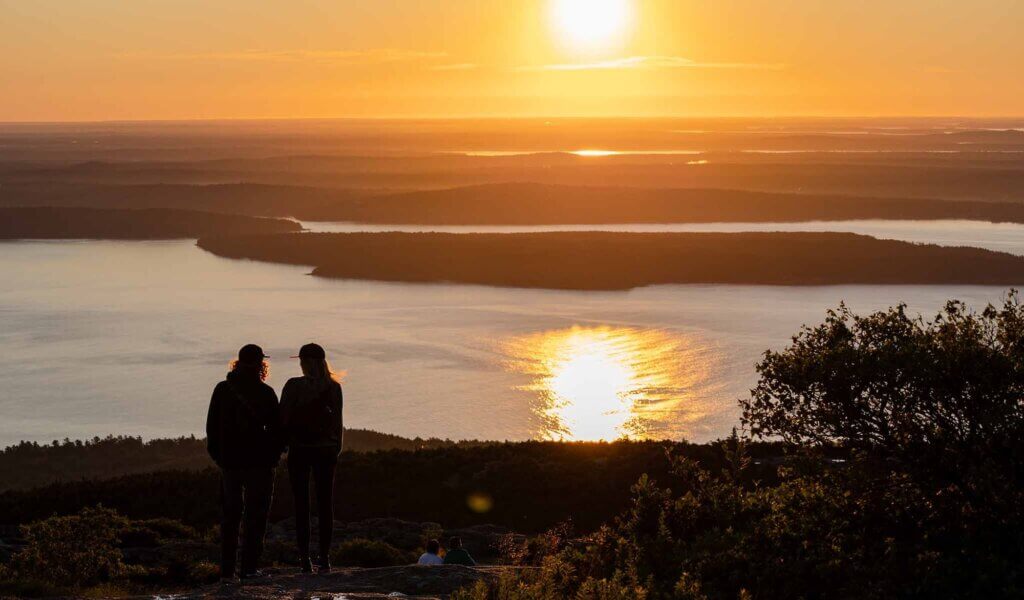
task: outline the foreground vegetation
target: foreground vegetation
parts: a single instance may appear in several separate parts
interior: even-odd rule
[[[669,474],[668,448],[711,466],[723,464],[721,450],[715,446],[649,442],[585,443],[526,442],[501,444],[452,446],[415,451],[393,450],[368,453],[352,452],[344,455],[337,472],[336,514],[348,521],[387,516],[419,522],[430,521],[456,527],[494,523],[526,533],[541,532],[571,517],[585,530],[598,527],[628,505],[631,486],[644,472],[659,480]],[[30,489],[0,492],[0,525],[25,524],[54,514],[72,514],[82,507],[101,504],[136,519],[167,517],[203,529],[219,523],[220,474],[214,467],[196,471],[181,470],[138,473],[105,479],[70,480]],[[285,465],[279,468],[270,520],[277,521],[293,514]],[[758,445],[758,455],[771,456],[782,452],[776,444]],[[478,512],[470,506],[470,498],[483,498],[488,510]],[[774,467],[766,464],[756,468],[762,478],[773,478]]]
[[[786,350],[766,353],[758,366],[760,381],[742,402],[744,431],[718,444],[698,446],[666,443],[564,444],[546,443],[500,444],[349,455],[342,468],[340,509],[347,520],[369,512],[459,524],[492,522],[535,535],[503,537],[497,547],[499,561],[538,568],[459,591],[458,600],[579,599],[1014,598],[1024,593],[1024,311],[1013,293],[1003,305],[975,314],[953,301],[931,322],[910,316],[902,306],[860,318],[841,307],[821,325],[801,331]],[[128,476],[104,482],[78,482],[0,495],[0,513],[24,524],[25,545],[2,568],[11,585],[28,594],[45,577],[73,589],[144,581],[147,576],[194,586],[207,572],[203,562],[142,570],[122,559],[126,538],[138,541],[172,535],[214,538],[216,473],[205,471]],[[340,542],[334,555],[346,564],[373,566],[409,561],[413,548],[364,534]],[[466,496],[486,496],[484,513],[472,511]],[[119,512],[85,508],[100,502],[120,503]],[[152,518],[162,510],[195,527]],[[44,518],[55,512],[74,516]]]

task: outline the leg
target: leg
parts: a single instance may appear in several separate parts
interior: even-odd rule
[[[325,565],[329,555],[333,532],[334,508],[333,495],[336,461],[332,456],[330,460],[322,460],[313,466],[312,472],[316,488],[318,513],[320,562]]]
[[[222,508],[223,512],[221,526],[222,549],[221,560],[221,577],[229,578],[234,576],[238,542],[239,526],[243,510],[243,490],[242,479],[238,471],[228,470],[222,470]]]
[[[245,520],[244,541],[242,556],[242,573],[254,573],[258,567],[260,557],[262,553],[267,524],[267,519],[273,494],[274,478],[274,468],[258,468],[247,471],[247,478],[245,492]]]
[[[310,502],[309,491],[310,469],[309,463],[301,453],[293,449],[289,453],[288,461],[289,477],[294,500],[297,547],[300,558],[306,560],[309,556],[309,540],[310,536],[309,525]]]

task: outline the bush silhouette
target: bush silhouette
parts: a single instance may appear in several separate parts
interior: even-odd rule
[[[942,502],[971,504],[978,510],[1004,513],[1021,507],[1024,468],[1024,308],[1013,290],[1000,307],[990,306],[980,313],[970,312],[962,302],[950,301],[931,322],[909,315],[904,305],[860,318],[843,306],[829,314],[824,324],[800,331],[789,348],[779,352],[768,351],[757,368],[761,377],[750,398],[742,401],[743,419],[757,436],[778,436],[795,445],[819,447],[837,444],[862,453],[864,459],[878,462],[877,469],[894,469],[910,477],[925,490],[945,490]]]
[[[101,507],[83,509],[76,515],[53,517],[24,526],[22,530],[27,545],[12,559],[14,570],[22,578],[50,581],[62,586],[77,587],[89,586],[116,578],[124,574],[126,569],[121,552],[117,547],[120,533],[129,525],[125,519],[112,510]]]
[[[405,552],[383,541],[363,539],[359,538],[345,541],[332,552],[331,558],[334,563],[341,566],[365,567],[369,568],[406,565],[415,562],[415,558],[411,553]]]

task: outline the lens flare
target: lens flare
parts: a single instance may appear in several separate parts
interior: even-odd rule
[[[481,514],[489,512],[493,507],[493,500],[490,495],[482,492],[474,492],[467,497],[467,506],[474,512]]]

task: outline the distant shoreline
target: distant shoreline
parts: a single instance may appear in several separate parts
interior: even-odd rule
[[[151,240],[194,239],[208,235],[261,234],[295,232],[301,230],[301,225],[289,220],[212,213],[175,209],[104,209],[61,207],[14,207],[0,209],[0,240],[57,240],[70,239]]]
[[[384,233],[295,234],[252,236],[223,236],[198,239],[197,246],[219,256],[315,267],[312,275],[329,278],[408,282],[439,282],[512,287],[581,290],[624,290],[658,284],[839,285],[844,284],[878,284],[1019,285],[1024,283],[1024,258],[987,250],[915,244],[844,233],[678,233],[557,232],[509,234]]]

